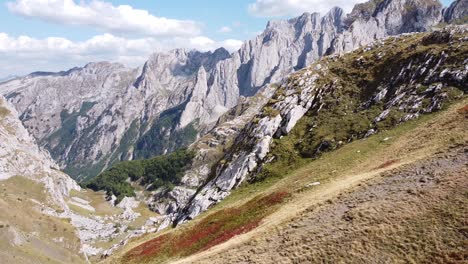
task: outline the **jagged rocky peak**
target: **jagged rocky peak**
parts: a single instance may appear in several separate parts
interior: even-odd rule
[[[205,69],[202,65],[198,71],[194,88],[190,96],[190,99],[186,105],[185,109],[182,114],[179,121],[179,125],[181,128],[185,127],[198,118],[201,123],[209,123],[209,114],[203,107],[208,91],[207,82],[207,74]]]
[[[204,69],[210,70],[220,61],[227,59],[231,57],[230,53],[225,48],[221,47],[222,48],[219,48],[214,51],[202,52],[195,50],[193,50],[189,52],[190,56],[189,55],[190,59],[189,61],[192,66],[197,69],[201,67],[206,68]]]
[[[292,30],[296,31],[296,36],[310,32],[323,29],[330,26],[333,26],[340,29],[341,25],[342,19],[344,15],[344,11],[338,7],[333,7],[330,11],[323,15],[319,13],[309,13],[307,12],[298,17],[287,20],[273,20],[268,22],[265,32],[266,37],[267,37],[274,33],[285,33]]]
[[[268,84],[278,82],[285,76],[294,71],[302,68],[324,55],[331,42],[341,31],[342,9],[335,8],[324,16],[318,13],[305,13],[299,17],[287,20],[278,20],[269,22],[264,32],[254,40],[246,42],[239,52],[238,56],[241,64],[237,73],[239,91],[240,95],[247,96],[252,96],[261,88]]]
[[[161,66],[169,66],[173,75],[191,75],[197,72],[200,67],[202,66],[207,69],[213,68],[216,63],[230,57],[230,53],[224,48],[220,48],[214,51],[202,52],[196,50],[176,49],[166,52],[159,52],[152,55],[146,64],[151,67],[152,70],[156,70],[159,68],[165,68]]]
[[[328,22],[329,25],[333,25],[338,28],[341,28],[342,26],[343,18],[345,15],[344,10],[339,7],[334,7],[325,15],[324,20]]]
[[[347,25],[350,26],[355,21],[360,19],[365,21],[374,20],[385,25],[386,30],[389,35],[397,34],[405,32],[424,31],[428,30],[432,25],[436,24],[440,21],[442,9],[441,3],[437,0],[372,0],[361,4],[357,4],[347,18]]]
[[[456,0],[447,8],[443,10],[444,21],[447,23],[467,23],[468,21],[468,0]]]

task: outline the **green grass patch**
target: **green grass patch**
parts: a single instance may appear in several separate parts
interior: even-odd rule
[[[86,209],[80,206],[74,204],[70,204],[70,202],[68,205],[71,210],[79,214],[79,215],[89,217],[93,215],[94,213],[95,212]]]

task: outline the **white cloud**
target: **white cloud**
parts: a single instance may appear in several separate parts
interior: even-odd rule
[[[257,2],[249,4],[248,9],[249,13],[256,16],[267,17],[289,16],[293,16],[301,14],[305,12],[319,12],[323,14],[327,13],[330,9],[336,6],[343,8],[346,12],[350,12],[355,4],[367,1],[365,0],[256,0]]]
[[[238,40],[234,39],[228,39],[221,42],[221,46],[225,48],[230,51],[235,51],[241,48],[243,41]]]
[[[119,62],[129,66],[134,67],[142,65],[153,52],[170,50],[176,47],[190,49],[197,49],[203,51],[213,50],[222,46],[231,51],[235,51],[242,45],[242,41],[232,39],[228,39],[223,41],[216,41],[206,37],[201,36],[185,38],[179,37],[168,39],[157,39],[152,37],[133,39],[129,39],[108,34],[97,35],[87,40],[75,42],[65,38],[51,37],[43,39],[37,39],[26,36],[12,37],[5,33],[0,33],[0,72],[0,76],[4,76],[12,74],[22,75],[35,71],[58,71],[85,64],[94,61],[104,61]]]
[[[238,40],[234,39],[228,39],[221,41],[215,41],[209,38],[201,36],[202,37],[195,37],[190,39],[189,42],[189,48],[191,48],[202,51],[214,50],[220,47],[224,47],[226,49],[231,52],[237,51],[242,45],[243,41]],[[183,40],[180,40],[180,45],[183,45]]]
[[[179,20],[153,16],[148,11],[134,8],[128,5],[123,5],[115,6],[108,2],[97,0],[85,1],[81,1],[77,4],[74,0],[17,0],[13,2],[7,2],[7,6],[10,12],[21,16],[41,19],[41,20],[58,24],[91,26],[104,31],[116,34],[137,34],[149,36],[194,36],[200,34],[200,25],[194,21],[186,20]]]
[[[224,26],[220,28],[219,31],[221,33],[228,33],[232,32],[232,29],[231,28],[227,26]]]
[[[39,19],[43,21],[66,25],[77,25],[88,26],[102,30],[103,34],[80,41],[75,41],[61,37],[50,37],[40,39],[28,36],[11,36],[5,33],[0,33],[0,77],[12,74],[22,75],[35,71],[59,71],[82,65],[94,61],[104,61],[119,62],[129,66],[134,67],[142,65],[153,52],[164,51],[175,48],[196,49],[202,51],[214,50],[222,46],[232,52],[240,48],[242,41],[231,39],[217,41],[202,35],[199,23],[188,20],[178,20],[152,16],[145,10],[139,10],[127,5],[116,6],[104,0],[15,0],[6,3],[10,12],[21,16]]]

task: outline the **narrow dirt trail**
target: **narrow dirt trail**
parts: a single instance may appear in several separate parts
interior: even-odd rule
[[[212,249],[174,263],[293,263],[333,261],[353,261],[369,263],[374,262],[385,263],[404,260],[407,253],[413,255],[412,260],[424,260],[437,263],[449,261],[463,260],[468,257],[463,255],[463,243],[468,242],[462,231],[463,227],[463,217],[458,216],[453,219],[453,214],[468,215],[467,198],[462,192],[468,188],[468,156],[463,148],[433,157],[391,167],[384,170],[345,177],[325,185],[296,199],[265,220],[261,227],[251,232],[237,237]],[[451,215],[437,213],[446,209]]]
[[[248,233],[237,236],[224,243],[214,247],[208,250],[181,260],[174,262],[178,264],[187,263],[193,263],[199,261],[206,260],[215,255],[226,251],[237,246],[241,245],[258,237],[263,237],[272,232],[278,232],[281,228],[282,224],[296,217],[302,212],[314,206],[320,205],[346,191],[351,190],[367,180],[372,178],[386,171],[396,168],[404,164],[396,164],[387,168],[378,170],[371,172],[354,175],[350,175],[335,179],[325,184],[313,187],[313,190],[298,194],[294,198],[293,202],[288,203],[277,211],[264,219],[259,227]]]
[[[210,249],[177,261],[173,263],[226,263],[226,257],[240,255],[246,258],[231,258],[229,262],[265,263],[260,260],[254,261],[248,257],[256,251],[267,248],[270,253],[281,251],[281,247],[268,249],[268,244],[272,243],[264,239],[274,234],[278,234],[289,228],[287,223],[293,223],[298,216],[311,209],[329,205],[330,201],[336,200],[345,195],[361,189],[369,183],[392,171],[393,174],[401,168],[416,166],[425,160],[435,159],[436,152],[443,156],[454,151],[447,150],[447,146],[451,145],[454,138],[463,146],[467,144],[468,140],[466,129],[468,124],[464,112],[460,112],[461,107],[466,106],[466,100],[455,105],[449,110],[426,122],[395,140],[385,148],[378,151],[374,155],[363,160],[349,171],[341,174],[343,176],[332,177],[318,186],[314,186],[303,192],[296,191],[311,181],[311,177],[307,176],[302,178],[310,181],[304,181],[299,178],[295,181],[290,177],[284,179],[270,189],[270,191],[280,190],[286,186],[290,190],[292,182],[298,182],[293,198],[276,212],[264,219],[260,227],[248,233],[237,236],[226,242]],[[466,158],[463,162],[458,161],[453,164],[460,171],[466,168]],[[389,163],[385,168],[377,170],[371,168],[390,161],[399,161]],[[467,157],[467,153],[459,149],[455,156]],[[431,175],[436,168],[432,167],[428,165],[434,170],[418,169],[424,171]],[[307,168],[299,173],[312,173]],[[302,243],[302,239],[298,239],[295,243]],[[268,259],[269,255],[265,254],[263,259]],[[294,256],[294,251],[287,253]],[[271,263],[274,259],[264,262]],[[307,232],[306,228],[300,232]],[[264,243],[263,247],[257,243]],[[314,222],[308,225],[315,226]],[[464,170],[464,176],[468,175]]]

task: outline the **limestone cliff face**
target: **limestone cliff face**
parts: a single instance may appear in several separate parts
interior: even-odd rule
[[[80,68],[58,73],[37,73],[0,84],[0,91],[17,109],[24,125],[43,147],[49,150],[52,156],[66,172],[80,180],[97,175],[102,170],[117,161],[162,154],[192,143],[200,132],[208,131],[219,117],[238,104],[241,97],[250,97],[269,84],[279,82],[290,73],[299,70],[327,54],[343,53],[380,38],[401,33],[426,30],[440,21],[442,9],[439,2],[430,0],[391,0],[379,1],[373,0],[366,4],[357,6],[350,15],[345,15],[340,8],[335,8],[325,15],[307,13],[294,19],[270,22],[263,33],[243,45],[240,50],[232,54],[223,49],[205,53],[180,50],[154,54],[140,69],[128,69],[121,65],[108,63],[92,63]]]
[[[40,149],[19,120],[16,110],[6,101],[4,97],[0,96],[0,181],[16,176],[24,177],[44,184],[48,192],[51,202],[61,207],[65,211],[69,210],[65,202],[64,197],[68,197],[71,190],[79,190],[80,188],[72,178],[60,172],[58,166],[51,158],[48,153]]]
[[[449,7],[443,10],[443,13],[444,21],[448,23],[454,23],[452,22],[461,23],[466,23],[468,20],[468,1],[466,0],[457,0],[452,3]]]

